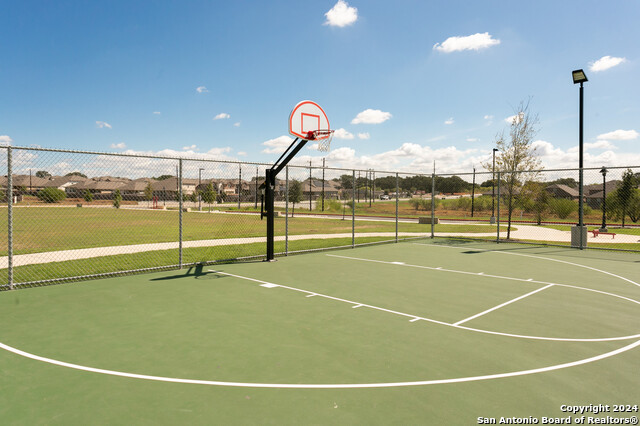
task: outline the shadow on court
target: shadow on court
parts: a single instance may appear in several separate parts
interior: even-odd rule
[[[190,267],[186,270],[184,274],[174,275],[164,277],[154,278],[149,281],[162,281],[167,280],[182,279],[190,277],[197,279],[214,279],[223,278],[227,276],[220,274],[213,271],[209,272],[203,270],[205,264],[200,263]]]

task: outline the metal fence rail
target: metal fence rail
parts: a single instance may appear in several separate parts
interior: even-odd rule
[[[0,213],[0,289],[6,289],[235,260],[264,258],[266,226],[260,215],[261,196],[260,187],[268,164],[202,159],[19,147],[0,147],[0,162],[7,175],[0,177],[1,196],[7,214]],[[329,168],[322,164],[288,165],[276,181],[275,255],[398,241],[405,239],[441,237],[523,242],[591,248],[640,251],[640,167],[620,167],[604,169],[584,169],[584,219],[588,232],[579,245],[570,236],[578,218],[578,170],[546,170],[524,173],[497,172],[495,180],[491,171],[445,174]]]

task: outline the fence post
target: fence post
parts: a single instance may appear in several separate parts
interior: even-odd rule
[[[396,244],[398,241],[398,233],[399,211],[398,206],[399,208],[399,176],[397,172],[396,174],[396,189],[395,216],[396,223],[395,230],[395,238]]]
[[[13,282],[13,211],[12,207],[13,201],[13,191],[12,168],[12,149],[9,145],[7,149],[7,175],[8,179],[7,183],[8,221],[8,285],[10,290],[14,289]]]
[[[353,170],[353,176],[352,183],[353,181],[352,190],[352,248],[355,248],[355,217],[356,195],[356,183],[355,170]]]
[[[288,164],[285,168],[285,256],[289,255],[288,254],[288,217],[289,195],[289,167]]]
[[[431,202],[431,237],[433,240],[434,236],[434,232],[435,212],[435,181],[436,179],[435,170],[433,174],[432,172],[432,181]]]
[[[500,240],[499,236],[500,230],[500,190],[501,172],[498,172],[497,175],[497,218],[496,222],[497,224],[496,237],[496,241],[498,244]]]
[[[178,186],[179,210],[179,268],[182,269],[183,257],[183,187],[182,183],[183,165],[183,160],[179,158]]]
[[[241,199],[240,201],[242,189],[242,167],[241,163],[238,164],[239,168],[239,172],[238,187],[237,193],[238,191],[238,210],[242,209],[241,208]]]

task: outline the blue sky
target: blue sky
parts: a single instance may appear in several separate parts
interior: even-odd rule
[[[301,100],[311,99],[323,106],[336,133],[327,161],[328,166],[430,172],[435,159],[440,171],[467,171],[489,158],[496,134],[508,126],[505,119],[513,115],[520,102],[530,99],[530,110],[540,116],[536,144],[545,168],[577,167],[578,119],[578,87],[571,83],[571,70],[583,67],[590,81],[585,84],[585,166],[640,165],[640,82],[635,82],[640,74],[640,3],[636,1],[546,1],[524,2],[488,1],[240,1],[27,1],[2,1],[0,17],[0,143],[6,144],[118,152],[142,152],[272,163],[289,141],[287,121],[291,109]],[[321,153],[306,148],[296,160],[320,163]]]

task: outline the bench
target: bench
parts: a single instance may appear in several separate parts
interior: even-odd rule
[[[612,235],[612,239],[614,239],[616,234],[612,232],[602,232],[598,230],[593,230],[588,232],[592,232],[594,237],[596,237],[600,234]]]

